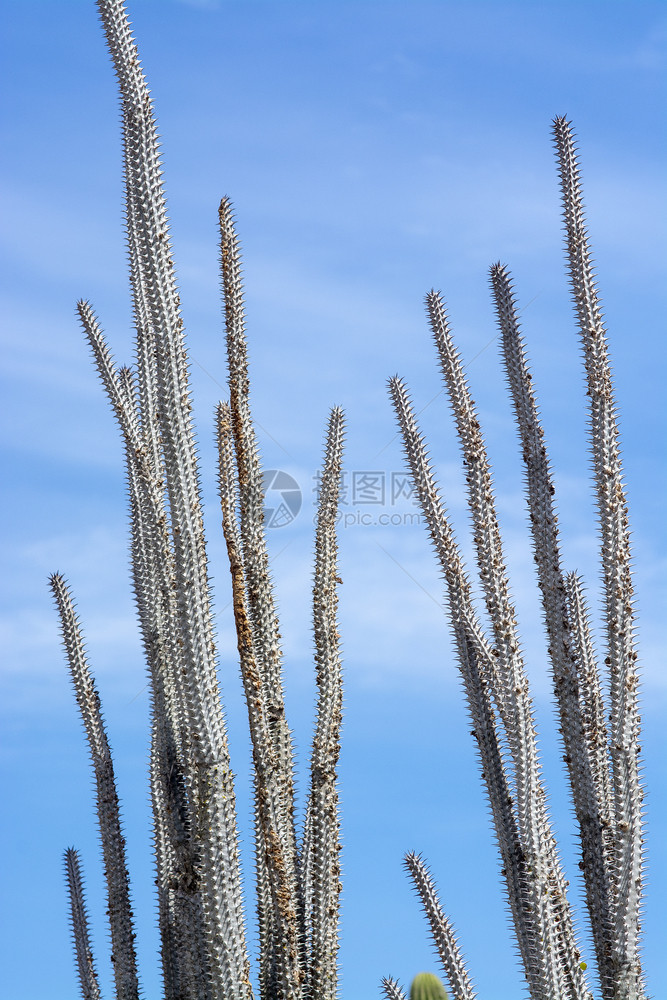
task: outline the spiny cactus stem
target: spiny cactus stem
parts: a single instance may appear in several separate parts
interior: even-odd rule
[[[440,959],[452,992],[453,1000],[474,1000],[477,996],[461,953],[452,924],[442,909],[433,880],[422,858],[414,853],[408,853],[405,858],[405,866],[409,873],[423,906]],[[428,993],[423,993],[424,1000],[428,997]],[[441,988],[441,996],[445,993]]]
[[[605,606],[605,621],[610,683],[609,749],[611,758],[614,799],[614,876],[609,883],[613,901],[613,987],[605,982],[605,988],[621,997],[642,998],[645,993],[639,950],[639,927],[642,893],[643,845],[643,792],[640,784],[638,686],[628,510],[624,490],[615,399],[607,351],[606,336],[588,242],[575,141],[570,122],[562,117],[554,119],[554,141],[559,168],[571,290],[578,318],[587,378],[590,410],[590,439],[599,516],[600,547]]]
[[[525,699],[526,711],[508,719],[516,742],[515,759],[526,763],[514,770],[516,800],[523,805],[522,813],[516,809],[503,762],[502,739],[510,739],[494,710],[492,699],[500,706],[511,704],[493,655],[472,607],[470,585],[463,569],[461,557],[439,495],[413,411],[402,381],[391,379],[390,389],[416,491],[447,581],[452,626],[479,751],[508,888],[509,899],[527,979],[536,995],[555,999],[564,992],[568,978],[576,981],[574,997],[585,998],[585,985],[581,971],[573,967],[573,931],[569,907],[562,902],[566,897],[566,887],[548,820],[537,759],[533,724],[528,726],[530,698],[527,690],[520,696]]]
[[[495,503],[490,465],[476,411],[459,356],[452,339],[444,303],[439,293],[432,291],[427,296],[427,310],[455,420],[466,473],[468,501],[473,527],[478,569],[490,624],[494,657],[497,661],[498,682],[494,692],[502,717],[506,740],[512,756],[514,786],[520,835],[528,858],[548,857],[548,878],[556,888],[555,898],[560,898],[567,890],[560,863],[551,848],[553,843],[540,771],[535,734],[534,713],[517,632],[516,615],[511,600]],[[553,925],[560,928],[551,948],[553,968],[550,978],[567,976],[563,968],[558,972],[560,952],[572,945],[572,933],[567,920],[560,919],[561,911],[558,906]],[[568,940],[565,949],[560,948]]]
[[[612,932],[611,901],[609,891],[611,873],[609,852],[604,842],[604,828],[600,817],[609,811],[609,790],[595,781],[593,759],[596,750],[587,739],[582,717],[583,700],[579,688],[579,663],[584,653],[577,645],[578,633],[572,630],[568,598],[560,561],[557,520],[553,499],[554,492],[544,438],[524,351],[510,276],[507,268],[499,263],[491,267],[491,280],[502,337],[503,359],[508,378],[526,470],[527,494],[533,544],[544,611],[565,755],[581,841],[583,870],[597,956],[604,980],[608,975]]]
[[[96,783],[98,819],[104,856],[112,950],[114,961],[114,975],[118,1000],[139,1000],[133,921],[129,890],[129,881],[112,758],[100,707],[100,700],[89,667],[79,624],[71,594],[62,576],[55,574],[50,579],[52,592],[58,607],[64,644],[90,751]]]
[[[70,902],[71,924],[81,991],[83,1000],[100,1000],[101,996],[90,942],[87,913],[78,853],[72,847],[65,851],[65,863]]]
[[[98,322],[89,305],[82,301],[77,308],[103,383],[125,440],[131,519],[133,584],[151,682],[153,730],[151,760],[151,784],[158,869],[158,900],[163,954],[166,998],[207,998],[210,975],[202,944],[204,936],[200,896],[196,888],[197,846],[192,837],[193,819],[185,786],[193,790],[184,755],[188,746],[187,697],[183,679],[187,674],[187,664],[183,659],[173,581],[175,577],[174,558],[166,509],[166,486],[162,472],[155,470],[136,412],[137,389],[129,369],[116,370]]]
[[[293,810],[294,794],[294,766],[292,742],[286,718],[282,680],[282,656],[279,640],[280,636],[266,543],[264,521],[264,486],[257,441],[250,410],[248,368],[241,270],[241,254],[229,199],[223,198],[219,206],[220,252],[229,376],[231,419],[239,500],[241,552],[245,581],[248,611],[255,639],[255,652],[269,711],[270,727],[286,793],[285,801],[289,808],[282,820],[282,840],[289,845],[289,868],[296,865],[296,835]]]
[[[408,1000],[407,996],[400,985],[396,980],[386,977],[382,981],[382,988],[384,992],[386,1000]]]
[[[338,996],[338,931],[340,884],[340,851],[337,779],[336,771],[340,750],[340,731],[342,719],[342,676],[337,615],[337,586],[338,582],[336,524],[340,491],[344,424],[342,410],[333,408],[329,421],[317,516],[315,570],[313,589],[313,625],[318,689],[317,721],[311,750],[311,776],[300,865],[303,896],[307,978],[305,987],[307,995],[325,1000],[335,1000]]]
[[[281,782],[282,774],[271,735],[268,706],[265,701],[262,680],[256,661],[254,640],[246,603],[246,589],[240,542],[234,508],[236,493],[234,472],[230,406],[222,403],[218,406],[218,444],[220,461],[219,476],[223,524],[232,580],[233,604],[242,677],[245,692],[253,750],[253,759],[257,777],[256,788],[262,840],[274,913],[273,926],[278,937],[273,946],[278,962],[276,973],[279,996],[298,1000],[303,969],[299,948],[297,877],[296,868],[290,866],[289,842],[285,843],[283,818],[291,804],[284,801],[288,791]]]

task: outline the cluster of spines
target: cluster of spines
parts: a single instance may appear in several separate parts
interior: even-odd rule
[[[122,0],[97,0],[120,88],[123,128],[127,239],[136,332],[136,372],[116,367],[92,307],[80,301],[78,312],[124,440],[130,513],[133,584],[150,681],[152,718],[150,776],[165,1000],[252,1000],[245,935],[234,792],[219,686],[186,352],[170,247],[155,122],[151,102]],[[273,599],[263,521],[263,479],[250,411],[239,253],[228,200],[220,208],[222,269],[231,403],[219,407],[220,487],[242,673],[247,699],[255,765],[258,907],[260,918],[260,997],[299,1000],[316,995],[328,1000],[337,996],[338,834],[335,783],[341,696],[335,588],[337,578],[335,531],[342,447],[342,412],[332,412],[324,468],[328,496],[318,515],[314,611],[320,696],[313,754],[320,798],[310,795],[307,844],[299,852],[295,831],[292,745],[283,703],[278,623]],[[117,997],[129,1000],[139,996],[128,880],[110,751],[71,598],[62,577],[53,576],[52,585],[59,608],[65,644],[98,782],[97,805],[105,857]],[[68,856],[68,876],[77,956],[90,954],[76,855]],[[91,955],[83,989],[90,993],[95,978]],[[308,902],[301,872],[310,871]]]
[[[591,411],[590,435],[600,527],[609,685],[605,695],[593,648],[583,587],[577,575],[562,572],[550,469],[520,332],[510,274],[501,263],[492,266],[490,275],[501,334],[503,359],[513,402],[525,468],[527,500],[563,742],[581,845],[581,865],[603,1000],[641,1000],[645,993],[638,951],[642,871],[642,792],[639,780],[639,733],[627,508],[623,491],[614,400],[605,339],[584,223],[577,159],[570,124],[558,117],[554,127],[564,209],[569,270],[583,347]],[[411,473],[447,585],[451,621],[500,852],[507,894],[529,991],[534,1000],[583,1000],[590,996],[576,939],[563,875],[547,813],[545,791],[541,781],[532,709],[506,577],[488,463],[478,421],[439,293],[430,292],[426,305],[462,447],[479,574],[490,627],[488,635],[475,615],[469,585],[403,382],[392,378],[390,388]],[[470,997],[441,942],[454,944],[432,884],[414,854],[406,862],[420,896],[454,997]],[[383,984],[387,998],[403,996],[393,979]]]

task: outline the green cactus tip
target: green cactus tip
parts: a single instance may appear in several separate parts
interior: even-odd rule
[[[410,990],[410,1000],[448,1000],[446,991],[442,983],[438,977],[431,973],[423,973],[418,974],[413,981]]]

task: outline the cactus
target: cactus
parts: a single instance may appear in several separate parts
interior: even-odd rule
[[[219,490],[239,656],[252,745],[255,794],[255,848],[259,970],[256,987],[250,981],[233,780],[220,690],[185,342],[175,280],[152,104],[122,0],[97,0],[121,95],[127,230],[136,341],[135,368],[117,368],[91,305],[80,301],[77,310],[124,442],[130,513],[133,585],[150,682],[152,723],[150,765],[159,928],[165,1000],[287,1000],[334,1000],[338,995],[339,825],[336,777],[342,709],[342,686],[337,615],[337,514],[344,426],[342,411],[332,409],[327,433],[316,531],[313,612],[318,701],[303,832],[296,833],[293,749],[283,696],[280,636],[263,525],[263,477],[251,412],[239,246],[230,201],[219,204],[220,250],[229,376],[229,399],[218,406]],[[506,368],[526,471],[526,491],[563,744],[580,838],[582,873],[601,1000],[645,1000],[645,987],[639,954],[643,843],[636,660],[628,522],[606,341],[588,247],[571,123],[559,117],[554,124],[568,246],[568,266],[582,340],[590,406],[590,438],[598,506],[608,678],[603,681],[593,648],[582,581],[561,566],[552,479],[507,268],[497,263],[490,272]],[[406,388],[398,377],[389,383],[411,474],[446,582],[451,621],[475,740],[495,828],[509,908],[531,1000],[591,1000],[587,963],[582,960],[540,768],[533,708],[505,569],[489,464],[475,408],[439,292],[430,292],[427,308],[462,446],[487,628],[478,614],[470,581],[439,493]],[[51,586],[93,766],[107,890],[116,1000],[138,1000],[141,990],[136,958],[134,919],[111,749],[72,594],[62,575],[54,574]],[[474,1000],[476,994],[454,931],[423,858],[409,852],[404,864],[423,905],[452,1000]],[[65,855],[75,953],[82,997],[100,997],[78,853],[70,847]],[[421,972],[412,983],[409,1000],[444,1000],[446,987],[434,974]],[[388,1000],[407,1000],[398,982],[386,978],[381,985]]]
[[[135,369],[116,367],[95,314],[87,302],[78,303],[79,316],[124,441],[130,512],[133,584],[151,687],[152,731],[150,765],[158,909],[165,1000],[253,1000],[246,938],[233,781],[219,686],[196,445],[192,423],[187,356],[173,266],[152,104],[122,0],[98,0],[98,7],[119,84],[123,127],[127,235],[136,338]],[[265,1000],[335,999],[338,991],[339,830],[336,779],[341,719],[342,687],[337,620],[337,548],[335,532],[343,445],[343,413],[334,407],[328,428],[316,531],[313,613],[319,694],[304,835],[296,833],[292,743],[283,700],[279,635],[263,525],[263,478],[250,407],[239,247],[229,201],[223,198],[219,214],[230,398],[218,407],[219,490],[230,569],[240,665],[247,705],[255,775],[255,841],[260,952],[259,996]],[[116,1000],[137,1000],[141,993],[135,950],[135,931],[118,798],[109,743],[71,592],[61,574],[51,578],[69,665],[93,763],[106,880]],[[77,853],[71,848],[66,856],[75,949],[83,998],[99,996]]]
[[[599,522],[608,680],[604,682],[592,647],[588,614],[579,577],[562,569],[551,473],[517,316],[518,312],[509,271],[499,262],[489,272],[501,335],[502,351],[526,472],[526,496],[564,751],[579,834],[584,887],[602,1000],[644,1000],[645,988],[639,953],[643,844],[643,790],[640,784],[638,687],[627,505],[624,492],[615,405],[601,310],[594,280],[583,209],[576,150],[571,125],[564,117],[554,119],[554,137],[560,176],[571,288],[581,336],[590,407],[589,430]],[[425,300],[463,455],[479,577],[489,625],[485,628],[472,597],[472,587],[439,492],[404,382],[391,378],[389,386],[411,475],[446,584],[451,623],[472,726],[494,825],[509,908],[529,993],[533,1000],[589,1000],[592,996],[574,925],[568,892],[551,823],[539,759],[533,709],[505,567],[489,463],[477,415],[441,295],[433,290]],[[404,862],[424,908],[453,998],[471,1000],[476,996],[453,930],[439,902],[435,885],[421,857],[411,852]],[[385,980],[386,997],[404,996],[393,980]]]
[[[448,1000],[448,995],[440,979],[432,973],[423,972],[415,976],[410,987],[409,1000]],[[408,1000],[401,986],[394,980],[390,978],[383,978],[382,987],[387,1000]]]
[[[447,994],[443,985],[439,978],[431,973],[423,972],[418,974],[414,978],[410,988],[409,1000],[447,1000]]]

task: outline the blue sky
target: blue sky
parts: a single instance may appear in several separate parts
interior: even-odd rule
[[[556,113],[571,116],[578,132],[587,209],[615,368],[632,519],[642,662],[649,848],[645,959],[652,995],[667,987],[667,959],[661,944],[667,883],[665,791],[665,403],[665,10],[650,2],[346,2],[134,0],[131,11],[163,138],[166,184],[189,346],[221,649],[221,677],[236,772],[246,871],[251,878],[249,775],[250,752],[229,607],[229,585],[217,515],[212,417],[226,379],[217,269],[217,205],[222,194],[232,197],[244,248],[253,403],[266,468],[282,469],[298,481],[305,502],[295,521],[268,532],[284,635],[288,712],[303,766],[307,759],[314,702],[309,600],[314,482],[329,406],[340,403],[347,413],[347,493],[341,532],[341,616],[345,661],[345,729],[340,772],[343,828],[342,998],[377,997],[381,975],[409,979],[435,965],[424,921],[400,865],[405,850],[424,852],[457,927],[482,999],[513,1000],[523,992],[499,883],[498,866],[442,604],[442,589],[424,527],[410,501],[389,495],[404,469],[385,382],[398,371],[411,388],[463,549],[470,554],[460,461],[424,315],[423,296],[433,286],[443,289],[495,468],[498,505],[536,705],[552,812],[578,901],[573,822],[561,770],[522,494],[522,474],[499,359],[487,267],[500,257],[512,270],[556,478],[566,565],[585,574],[593,608],[599,608],[594,508],[590,492],[581,366],[565,275],[550,122]],[[2,762],[6,815],[1,835],[6,924],[1,940],[4,995],[15,1000],[66,1000],[76,993],[60,858],[70,843],[82,850],[99,971],[111,996],[103,885],[87,756],[47,588],[48,573],[62,571],[75,589],[114,749],[127,836],[146,997],[159,995],[147,783],[147,692],[128,580],[128,539],[120,442],[73,313],[78,297],[92,300],[120,361],[131,361],[130,310],[124,251],[118,109],[113,76],[92,1],[7,0],[3,13],[2,287],[4,512]],[[388,492],[352,495],[368,473]]]

